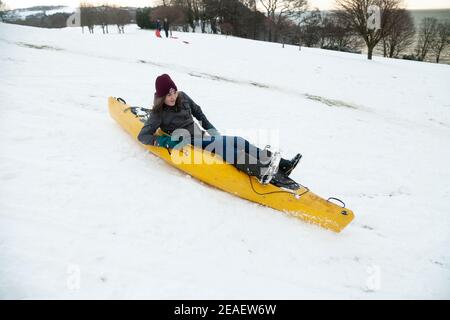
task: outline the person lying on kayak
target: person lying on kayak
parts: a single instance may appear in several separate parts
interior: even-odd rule
[[[269,183],[274,174],[279,171],[288,177],[299,161],[302,155],[298,154],[291,160],[282,159],[277,154],[266,149],[262,150],[253,145],[242,137],[234,136],[222,136],[205,116],[200,106],[195,103],[185,92],[178,91],[177,87],[169,75],[165,74],[157,77],[155,84],[156,91],[154,98],[154,104],[149,117],[138,135],[138,139],[142,144],[164,147],[168,149],[179,148],[189,144],[210,150],[212,142],[218,147],[213,148],[214,152],[219,155],[227,162],[249,175],[254,176],[263,184]],[[176,136],[175,130],[183,129],[189,133],[189,138]],[[154,134],[159,127],[165,134],[159,136]],[[194,122],[194,117],[198,120],[201,128]]]

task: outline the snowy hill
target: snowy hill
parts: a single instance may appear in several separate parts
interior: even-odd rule
[[[36,6],[38,7],[23,8],[11,10],[6,11],[5,14],[4,19],[10,21],[21,20],[25,20],[28,16],[45,15],[43,14],[50,15],[58,13],[68,13],[70,14],[75,12],[75,8],[66,6]]]
[[[124,35],[83,34],[76,28],[52,30],[0,24],[0,93],[1,97],[0,138],[0,298],[245,298],[249,299],[354,298],[450,298],[450,111],[450,66],[380,58],[368,61],[364,56],[288,46],[214,35],[174,33],[179,39],[158,39],[150,32],[128,26]],[[150,154],[128,136],[107,114],[107,96],[122,96],[132,105],[148,106],[152,100],[156,75],[169,72],[179,88],[189,94],[203,109],[210,121],[223,133],[239,134],[261,145],[276,144],[288,158],[300,151],[304,157],[292,176],[319,195],[340,197],[356,213],[355,221],[339,235],[211,188],[190,178]],[[269,141],[267,132],[275,133],[276,141]]]

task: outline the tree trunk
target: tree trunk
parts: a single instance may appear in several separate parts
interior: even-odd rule
[[[373,52],[373,48],[374,50],[373,46],[368,46],[368,60],[372,60]]]
[[[395,49],[396,49],[395,45],[391,43],[389,54],[389,58],[393,58],[395,54]]]

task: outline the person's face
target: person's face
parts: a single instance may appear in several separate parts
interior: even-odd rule
[[[169,92],[166,96],[165,99],[165,103],[166,105],[171,107],[175,106],[176,100],[178,96],[178,92],[176,90],[172,89],[171,88]]]

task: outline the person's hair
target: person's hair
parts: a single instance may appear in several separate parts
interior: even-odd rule
[[[152,112],[159,113],[161,113],[165,105],[165,100],[166,96],[160,97],[156,97],[156,94],[155,96],[154,101],[152,109]],[[174,106],[172,107],[176,109],[175,110],[177,113],[180,109],[181,101],[181,96],[179,92]]]

